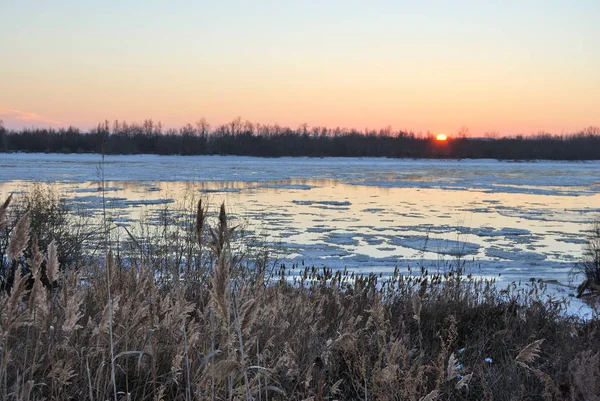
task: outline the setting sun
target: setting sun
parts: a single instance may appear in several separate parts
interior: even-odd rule
[[[447,139],[447,135],[443,134],[438,134],[436,138],[438,142],[439,141],[446,141]]]

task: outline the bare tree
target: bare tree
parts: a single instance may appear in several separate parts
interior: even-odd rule
[[[210,130],[210,125],[204,117],[201,118],[201,119],[196,122],[196,127],[197,131],[200,136],[205,137],[207,136]]]
[[[466,126],[462,126],[457,133],[457,137],[460,138],[466,138],[470,136],[470,131],[468,127]]]

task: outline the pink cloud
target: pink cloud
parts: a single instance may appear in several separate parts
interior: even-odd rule
[[[19,122],[24,122],[39,123],[51,125],[58,125],[61,123],[58,121],[49,119],[41,115],[34,113],[24,111],[8,109],[0,106],[0,119],[4,119],[6,122],[11,121],[16,123]]]

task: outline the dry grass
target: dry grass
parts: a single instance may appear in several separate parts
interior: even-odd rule
[[[586,323],[561,317],[555,303],[546,303],[538,284],[499,290],[492,282],[474,279],[457,271],[432,276],[423,270],[410,276],[394,275],[384,280],[375,275],[359,276],[343,271],[282,266],[270,279],[265,279],[265,269],[256,269],[230,246],[234,233],[223,207],[212,225],[204,205],[198,203],[194,243],[199,254],[201,244],[206,252],[195,256],[200,260],[177,274],[157,275],[158,260],[149,252],[134,263],[114,248],[107,260],[98,256],[76,270],[58,265],[56,242],[41,250],[25,222],[14,224],[10,242],[11,257],[29,268],[17,271],[11,287],[0,293],[0,396],[2,400],[114,400],[114,387],[120,400],[469,400],[496,399],[561,400],[597,399],[600,370],[597,350],[600,324],[595,320]],[[47,279],[52,285],[41,285]]]

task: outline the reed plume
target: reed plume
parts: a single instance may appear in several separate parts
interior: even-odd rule
[[[36,233],[33,238],[32,245],[32,251],[31,270],[32,276],[35,277],[39,275],[41,276],[41,272],[40,269],[44,258],[39,248],[39,241]]]
[[[210,227],[209,231],[211,235],[211,249],[218,259],[225,248],[228,235],[227,218],[225,206],[223,202],[220,207],[219,218],[218,217],[219,222],[216,228]]]
[[[459,371],[459,367],[458,362],[454,353],[452,353],[449,358],[448,361],[447,372],[447,376],[446,380],[451,380],[458,376]]]
[[[455,386],[456,391],[457,390],[461,390],[465,388],[468,389],[468,385],[473,376],[473,373],[469,373],[460,379]]]
[[[533,342],[524,347],[519,353],[514,360],[519,364],[528,367],[528,364],[532,363],[539,355],[541,345],[546,339],[541,339]]]
[[[225,257],[225,253],[222,253],[219,257],[215,266],[214,267],[211,279],[210,300],[211,303],[219,313],[224,320],[229,321],[229,299],[230,277],[230,265]]]
[[[21,218],[18,223],[11,236],[10,241],[7,252],[8,260],[15,260],[19,258],[27,246],[29,235],[30,225],[30,221],[29,212],[26,212]]]
[[[54,239],[48,246],[47,252],[48,256],[46,270],[46,274],[49,281],[51,285],[57,280],[58,276],[59,266],[57,245]]]

